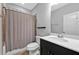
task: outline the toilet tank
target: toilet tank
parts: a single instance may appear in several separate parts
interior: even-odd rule
[[[40,43],[40,36],[36,36],[36,41],[39,45]]]

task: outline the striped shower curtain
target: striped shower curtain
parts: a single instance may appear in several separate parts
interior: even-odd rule
[[[27,44],[35,40],[35,19],[36,21],[35,16],[23,13],[11,10],[7,9],[6,10],[5,22],[4,20],[5,24],[5,39],[6,45],[5,43],[6,47],[6,51],[10,51],[14,49],[21,48],[25,47]]]

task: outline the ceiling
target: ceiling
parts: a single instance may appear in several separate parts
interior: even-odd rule
[[[25,8],[31,10],[38,4],[36,3],[14,3],[14,4]]]
[[[62,7],[68,4],[69,3],[57,3],[59,4],[52,5],[51,11],[52,10],[53,11]]]

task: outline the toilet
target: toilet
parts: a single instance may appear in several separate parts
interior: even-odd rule
[[[29,51],[29,55],[40,55],[40,49],[39,51],[40,47],[40,36],[36,36],[36,42],[29,43],[26,47],[27,51]]]

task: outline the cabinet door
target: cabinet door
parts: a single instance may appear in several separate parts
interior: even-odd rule
[[[41,39],[40,42],[40,54],[43,55],[49,55],[49,46],[48,42],[45,41]]]
[[[47,46],[41,46],[41,55],[49,55],[49,51]]]

